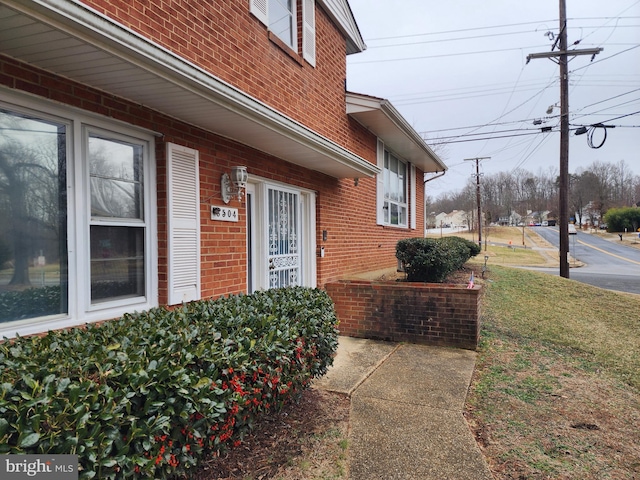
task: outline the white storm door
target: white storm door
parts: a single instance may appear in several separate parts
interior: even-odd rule
[[[276,288],[301,285],[303,280],[301,250],[302,250],[301,205],[299,192],[292,191],[272,186],[268,186],[267,191],[267,225],[268,253],[267,257],[268,265],[268,288]]]

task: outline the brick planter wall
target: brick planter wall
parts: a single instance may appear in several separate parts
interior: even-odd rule
[[[476,286],[471,289],[458,285],[397,282],[375,282],[360,280],[343,280],[326,284],[325,289],[334,301],[341,334],[347,336],[391,341],[455,347],[476,350],[480,327],[480,299],[481,287]]]

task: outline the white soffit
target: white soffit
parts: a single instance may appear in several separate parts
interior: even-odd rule
[[[415,130],[411,127],[389,101],[380,98],[348,92],[346,101],[348,114],[381,139],[390,150],[399,156],[415,165],[425,173],[444,172],[447,168],[443,161],[437,156]]]
[[[370,177],[379,172],[378,167],[333,142],[154,43],[80,3],[68,0],[4,0],[0,7],[0,53],[78,82],[135,102],[206,130],[231,139],[292,163],[338,178]]]

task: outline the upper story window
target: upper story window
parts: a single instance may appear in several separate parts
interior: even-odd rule
[[[300,55],[311,65],[315,67],[316,55],[315,0],[250,0],[250,10],[262,23],[268,27],[269,31],[285,45],[290,48],[293,54]],[[300,30],[297,25],[303,26]]]
[[[296,2],[293,0],[268,0],[268,27],[274,34],[295,51],[297,51],[297,41]]]
[[[383,211],[384,223],[388,225],[400,226],[407,227],[407,164],[386,150],[384,152],[384,165],[383,169],[384,187],[384,200]]]

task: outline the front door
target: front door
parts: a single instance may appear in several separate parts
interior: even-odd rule
[[[276,288],[300,285],[302,277],[301,264],[301,221],[299,193],[269,186],[267,190],[268,242],[268,255],[267,259],[268,265],[269,288]]]
[[[315,193],[291,186],[254,178],[247,188],[247,291],[251,293],[257,290],[301,285],[300,286],[316,287],[315,242]]]

